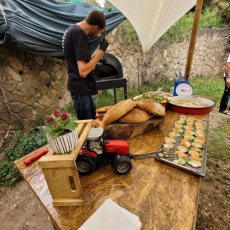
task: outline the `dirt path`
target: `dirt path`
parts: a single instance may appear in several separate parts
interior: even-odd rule
[[[197,225],[197,229],[201,230],[212,229],[230,230],[230,174],[229,176],[230,169],[230,165],[218,160],[208,159],[206,174],[206,178],[202,179],[200,197],[198,216]],[[0,192],[0,229],[5,230],[53,230],[52,224],[47,214],[37,199],[31,191],[26,183],[22,182],[13,189],[2,189]],[[210,131],[219,126],[221,126],[230,121],[230,118],[217,112],[217,108],[210,114]]]
[[[3,230],[53,230],[52,224],[45,210],[44,210],[39,202],[26,183],[23,182],[18,185],[12,189],[7,189],[1,190],[0,196],[0,229]]]

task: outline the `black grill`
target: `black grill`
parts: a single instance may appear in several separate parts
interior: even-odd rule
[[[119,60],[113,55],[109,53],[105,53],[104,57],[103,58],[100,63],[96,65],[95,69],[96,79],[97,89],[99,90],[110,89],[114,89],[114,100],[115,104],[117,103],[116,92],[116,88],[123,88],[124,90],[124,99],[127,99],[127,80],[123,77],[123,73],[122,66]]]

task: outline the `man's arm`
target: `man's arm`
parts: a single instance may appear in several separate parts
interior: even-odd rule
[[[230,62],[226,62],[224,68],[226,79],[226,86],[229,87],[230,87]]]
[[[83,60],[78,60],[77,62],[79,73],[82,78],[84,78],[94,69],[96,65],[100,60],[103,56],[104,55],[104,51],[102,50],[98,50],[96,53],[89,62],[81,61]]]
[[[100,60],[103,56],[106,50],[109,45],[108,41],[104,37],[100,43],[99,49],[96,53],[96,55],[91,58],[89,62],[87,62],[79,60],[77,62],[79,73],[82,78],[84,78],[94,69],[96,65]]]

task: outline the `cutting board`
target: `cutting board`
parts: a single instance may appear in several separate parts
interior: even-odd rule
[[[164,121],[164,117],[154,117],[145,122],[134,124],[133,122],[132,124],[117,122],[106,125],[106,126],[104,129],[104,135],[105,139],[111,139],[109,140],[115,139],[119,139],[124,140],[138,136],[146,133],[152,131]]]

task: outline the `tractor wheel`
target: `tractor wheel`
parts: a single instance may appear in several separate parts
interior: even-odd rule
[[[132,165],[130,157],[126,155],[116,155],[114,159],[114,162],[112,162],[112,167],[113,171],[117,174],[122,175],[126,174],[132,167]]]
[[[96,166],[96,159],[92,159],[94,158],[87,156],[81,155],[79,156],[78,156],[76,161],[77,167],[79,173],[85,175],[90,174],[95,170]]]

